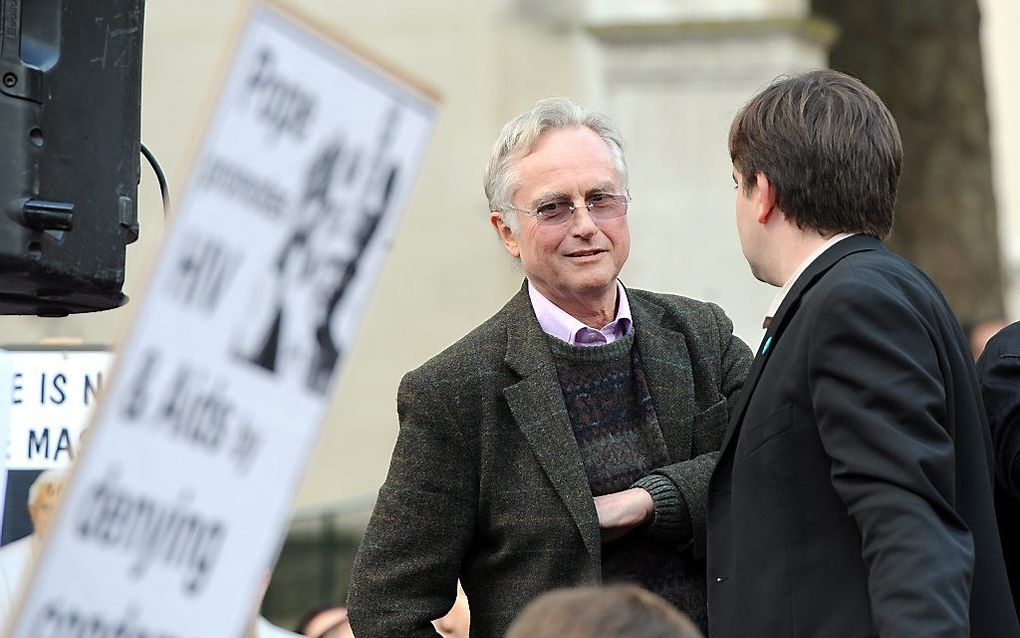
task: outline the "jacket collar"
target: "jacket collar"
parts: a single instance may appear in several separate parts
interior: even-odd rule
[[[881,240],[868,235],[855,235],[839,242],[832,246],[811,263],[797,279],[776,312],[763,338],[743,386],[739,400],[733,412],[720,450],[725,454],[730,442],[739,428],[751,397],[770,355],[793,315],[799,307],[802,296],[832,267],[847,256],[858,252],[874,250],[884,250]]]
[[[593,565],[601,565],[601,540],[597,516],[580,455],[570,424],[553,360],[529,299],[526,284],[505,307],[507,345],[505,363],[521,377],[520,381],[504,388],[504,395],[514,419],[543,469],[577,526]]]
[[[601,563],[601,538],[595,509],[580,453],[572,431],[556,369],[547,344],[547,337],[539,325],[530,301],[525,283],[521,290],[505,307],[507,345],[505,363],[522,378],[503,390],[513,417],[547,476],[576,523],[589,554],[596,565]],[[682,427],[691,417],[697,399],[690,393],[693,386],[690,362],[685,336],[668,323],[665,309],[636,291],[629,294],[636,340],[640,351],[653,404],[671,459],[689,459],[692,444],[690,428]]]

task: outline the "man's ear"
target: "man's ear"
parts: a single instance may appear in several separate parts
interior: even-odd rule
[[[757,208],[757,219],[758,223],[763,224],[767,223],[771,215],[775,210],[775,191],[766,175],[759,171],[756,175],[756,191],[758,195]]]
[[[511,229],[505,222],[503,218],[503,214],[499,212],[491,212],[490,217],[490,223],[496,231],[508,252],[515,258],[520,258],[520,250],[517,238]]]

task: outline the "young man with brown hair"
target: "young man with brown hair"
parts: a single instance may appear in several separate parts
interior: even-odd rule
[[[986,636],[1000,638],[1020,635],[1006,580],[993,507],[990,443],[968,344],[942,295],[928,277],[880,243],[891,229],[902,154],[896,122],[876,94],[854,78],[827,69],[781,79],[755,97],[735,116],[729,142],[736,192],[736,218],[741,247],[755,277],[782,289],[766,314],[767,330],[734,412],[709,489],[708,552],[710,635],[714,638],[753,636]]]

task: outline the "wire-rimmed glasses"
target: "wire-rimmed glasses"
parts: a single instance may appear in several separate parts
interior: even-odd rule
[[[511,208],[512,210],[535,217],[539,223],[553,225],[560,225],[571,219],[576,209],[581,208],[587,208],[592,219],[597,223],[626,215],[628,206],[631,198],[627,195],[597,193],[589,196],[586,202],[580,205],[574,205],[570,200],[557,200],[548,202],[533,210]]]

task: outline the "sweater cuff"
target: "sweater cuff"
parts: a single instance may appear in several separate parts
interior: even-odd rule
[[[656,539],[684,545],[690,543],[692,534],[690,516],[686,501],[680,491],[670,479],[664,476],[654,474],[641,478],[630,486],[644,489],[651,495],[655,508],[654,518],[648,529],[649,534]]]

